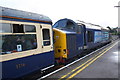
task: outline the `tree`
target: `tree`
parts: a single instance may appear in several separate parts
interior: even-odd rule
[[[112,29],[108,26],[107,28],[111,31]]]

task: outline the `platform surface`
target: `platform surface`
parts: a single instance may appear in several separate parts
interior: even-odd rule
[[[117,41],[116,41],[112,44],[109,45],[104,48],[99,50],[93,54],[88,57],[85,57],[87,58],[81,60],[70,66],[62,70],[57,72],[58,73],[53,74],[48,77],[42,80],[50,79],[53,80],[69,80],[73,79],[71,80],[80,79],[78,80],[83,79],[87,80],[92,79],[117,79],[120,77],[117,75],[120,75],[118,71],[118,54],[120,54],[119,52],[120,50],[120,43],[118,39]]]

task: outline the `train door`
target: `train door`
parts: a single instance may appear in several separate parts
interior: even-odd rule
[[[40,26],[42,31],[41,30],[42,34],[42,52],[46,52],[54,50],[53,49],[52,35],[52,30],[51,25],[48,25],[44,24]]]
[[[84,44],[84,49],[88,48],[87,47],[86,44],[87,46],[86,35],[86,29],[85,25],[82,25],[82,30],[83,28],[82,32],[83,30],[83,38],[84,42],[83,40]]]

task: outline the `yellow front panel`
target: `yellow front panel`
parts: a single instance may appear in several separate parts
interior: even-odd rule
[[[66,58],[67,58],[67,54],[66,43],[66,34],[63,32],[57,29],[53,29],[54,33],[54,46],[55,54],[55,58],[61,58],[59,57]],[[64,50],[66,50],[66,54],[65,51]]]

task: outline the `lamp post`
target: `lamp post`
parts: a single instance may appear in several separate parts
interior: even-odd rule
[[[120,39],[120,29],[119,25],[118,26],[117,28],[117,32]],[[120,6],[118,5],[119,6],[115,6],[113,7],[119,8]],[[119,20],[118,18],[118,25],[119,24]]]

